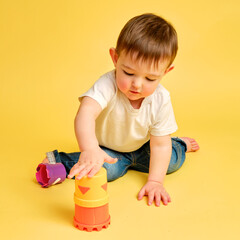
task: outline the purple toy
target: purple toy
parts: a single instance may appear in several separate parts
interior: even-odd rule
[[[48,187],[55,184],[60,183],[64,181],[66,177],[66,171],[64,165],[61,163],[52,164],[46,163],[42,163],[38,165],[37,169],[36,178],[39,184],[41,184],[42,187]]]

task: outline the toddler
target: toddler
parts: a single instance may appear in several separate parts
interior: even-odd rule
[[[108,181],[112,181],[126,174],[128,169],[149,173],[147,181],[138,194],[138,200],[142,199],[144,195],[148,196],[148,206],[155,202],[155,206],[159,206],[161,201],[166,206],[171,200],[163,185],[165,175],[180,169],[185,159],[185,152],[196,151],[200,148],[194,139],[188,138],[170,138],[177,128],[169,92],[159,83],[166,74],[174,68],[172,64],[178,49],[177,33],[171,24],[159,16],[152,14],[144,14],[133,18],[123,28],[119,36],[116,47],[109,50],[115,69],[101,76],[90,89],[78,98],[81,103],[75,119],[75,132],[80,152],[67,154],[56,150],[48,153],[43,162],[60,162],[65,166],[69,178],[75,177],[79,179],[86,175],[92,178],[102,167],[106,168]]]

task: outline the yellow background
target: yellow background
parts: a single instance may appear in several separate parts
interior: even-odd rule
[[[0,238],[9,240],[22,239],[125,239],[239,239],[239,221],[240,209],[239,178],[240,156],[239,152],[240,88],[239,59],[240,27],[239,0],[205,0],[201,1],[183,0],[147,0],[95,1],[71,0],[7,0],[0,0],[0,73],[1,145],[0,165],[1,169],[0,226]],[[201,146],[200,152],[188,154],[185,164],[179,171],[166,177],[165,186],[172,198],[172,203],[165,207],[148,207],[145,200],[138,202],[136,198],[138,192],[146,180],[146,174],[129,171],[125,177],[109,184],[111,224],[107,230],[91,233],[81,232],[73,227],[72,220],[74,213],[74,181],[70,180],[47,189],[42,189],[35,181],[35,170],[38,164],[45,156],[45,152],[55,149],[69,152],[78,151],[73,128],[73,120],[78,107],[78,96],[89,88],[100,75],[113,68],[108,52],[109,48],[115,45],[119,33],[124,24],[132,17],[147,12],[151,12],[161,15],[173,23],[179,34],[179,50],[175,65],[175,69],[166,76],[162,83],[171,92],[172,100],[179,129],[176,135],[195,137]]]

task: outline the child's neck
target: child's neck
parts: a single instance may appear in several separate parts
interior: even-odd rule
[[[140,109],[142,102],[144,98],[140,98],[142,99],[134,100],[130,100],[129,98],[129,101],[131,105],[134,109]]]

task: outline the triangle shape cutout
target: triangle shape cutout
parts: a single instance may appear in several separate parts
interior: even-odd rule
[[[90,188],[88,187],[78,186],[79,190],[83,193],[81,194],[85,194]]]
[[[107,190],[107,183],[105,183],[105,184],[101,186],[106,192]]]

